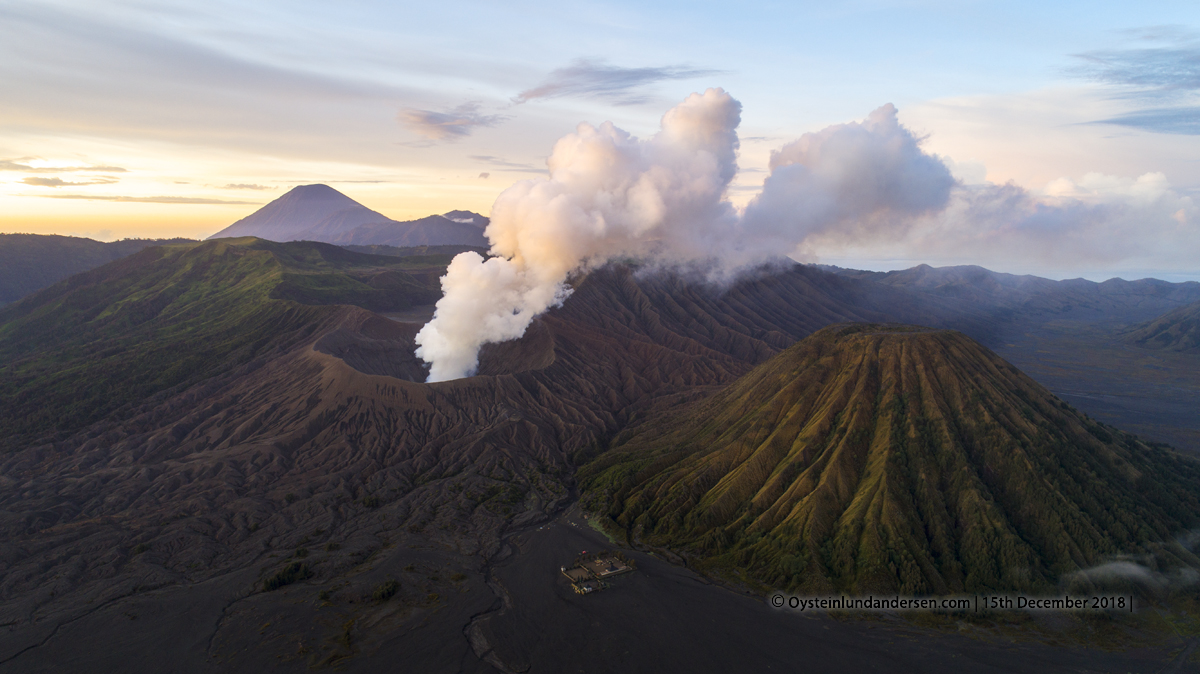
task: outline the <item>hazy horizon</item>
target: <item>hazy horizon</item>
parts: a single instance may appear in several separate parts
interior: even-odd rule
[[[1056,278],[1200,280],[1200,210],[1193,198],[1200,190],[1200,108],[1195,65],[1200,49],[1200,8],[1181,2],[1134,9],[1117,3],[946,7],[937,3],[869,3],[837,8],[751,8],[730,12],[716,5],[526,5],[514,10],[472,3],[400,8],[368,3],[342,8],[274,3],[247,10],[224,4],[16,1],[0,7],[0,24],[9,28],[0,65],[10,92],[0,104],[0,231],[63,234],[97,239],[207,237],[301,184],[324,183],[397,221],[460,209],[489,215],[501,193],[523,180],[548,180],[547,159],[579,125],[611,123],[639,140],[653,137],[664,112],[691,94],[720,86],[742,104],[730,177],[720,197],[741,214],[760,196],[785,147],[859,124],[884,108],[954,183],[946,195],[935,185],[923,222],[830,225],[809,238],[800,260],[867,269],[975,264],[999,271]],[[811,205],[796,195],[773,212]]]

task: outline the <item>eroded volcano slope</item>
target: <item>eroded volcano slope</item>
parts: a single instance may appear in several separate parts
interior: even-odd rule
[[[477,377],[437,384],[421,384],[422,365],[412,355],[413,324],[394,323],[367,309],[411,304],[413,287],[436,282],[436,272],[410,268],[418,262],[366,257],[319,244],[215,241],[176,250],[152,250],[47,290],[5,310],[2,338],[7,369],[23,378],[5,393],[37,415],[7,417],[22,434],[0,461],[0,621],[11,627],[0,643],[0,663],[100,609],[175,590],[220,583],[238,604],[283,608],[280,597],[328,591],[330,608],[358,620],[371,606],[372,587],[389,568],[413,601],[402,618],[418,628],[432,596],[454,597],[452,580],[409,579],[423,563],[455,566],[472,575],[493,557],[505,528],[542,518],[572,496],[576,463],[602,452],[615,433],[656,413],[705,397],[809,332],[835,320],[903,320],[955,325],[974,320],[944,306],[800,266],[762,274],[725,289],[613,266],[581,278],[567,304],[544,315],[519,342],[484,348]],[[298,587],[269,592],[273,577],[291,581]],[[417,549],[442,561],[409,563]],[[236,611],[213,617],[217,629]]]
[[[772,587],[811,591],[934,593],[993,590],[1045,590],[1064,575],[1118,553],[1143,552],[1200,522],[1200,465],[1085,418],[994,354],[960,333],[898,326],[844,325],[825,328],[766,362],[708,401],[622,434],[611,451],[580,471],[594,501],[635,540],[684,551],[714,569],[741,570]]]

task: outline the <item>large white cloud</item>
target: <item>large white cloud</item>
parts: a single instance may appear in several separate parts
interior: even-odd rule
[[[466,254],[455,259],[443,280],[444,295],[433,319],[418,335],[418,355],[431,363],[431,382],[472,374],[481,344],[518,338],[533,317],[565,299],[569,274],[627,255],[672,264],[702,263],[725,274],[787,254],[808,237],[826,231],[889,227],[944,205],[954,181],[939,159],[921,152],[917,139],[897,122],[893,106],[883,106],[862,123],[843,124],[802,138],[772,155],[772,171],[762,191],[742,217],[725,196],[735,174],[741,104],[719,88],[692,95],[663,116],[659,133],[648,139],[638,139],[608,123],[596,127],[585,123],[557,143],[548,161],[549,178],[521,181],[499,195],[487,232],[493,259]]]
[[[557,142],[548,161],[549,178],[521,181],[503,192],[494,204],[487,232],[495,256],[487,260],[468,253],[455,258],[442,282],[444,294],[433,320],[417,335],[417,355],[431,363],[430,381],[463,377],[475,371],[477,350],[484,344],[518,338],[533,317],[562,301],[569,292],[564,284],[571,273],[619,256],[659,255],[676,261],[713,255],[713,238],[730,229],[737,215],[723,194],[736,172],[737,129],[741,105],[721,89],[712,89],[692,96],[663,116],[661,131],[649,140],[638,139],[608,123],[596,127],[585,123]]]
[[[744,214],[743,228],[758,248],[767,237],[781,245],[792,245],[814,239],[858,240],[863,238],[895,240],[906,232],[919,216],[941,210],[948,202],[956,182],[946,165],[938,157],[922,152],[918,138],[898,122],[894,106],[887,104],[872,112],[865,121],[836,125],[806,135],[771,154],[770,171],[760,194],[750,202]]]
[[[1009,269],[1018,262],[1071,267],[1113,263],[1132,258],[1193,260],[1200,251],[1200,232],[1192,199],[1174,192],[1162,174],[1149,173],[1133,180],[1090,173],[1079,180],[1057,179],[1038,194],[1012,184],[957,181],[945,160],[922,149],[921,139],[899,123],[894,106],[885,104],[862,121],[836,125],[804,136],[773,153],[762,189],[740,213],[726,197],[736,172],[741,104],[719,88],[692,95],[663,116],[658,134],[641,140],[607,123],[595,127],[585,123],[556,143],[548,161],[549,177],[518,182],[497,197],[486,233],[492,244],[490,259],[467,253],[456,257],[442,281],[444,293],[434,317],[417,336],[417,354],[431,364],[431,382],[472,375],[481,345],[518,338],[536,315],[562,302],[569,295],[568,277],[616,258],[633,257],[669,265],[692,265],[725,279],[744,268],[787,256],[808,260],[841,254],[994,265]]]

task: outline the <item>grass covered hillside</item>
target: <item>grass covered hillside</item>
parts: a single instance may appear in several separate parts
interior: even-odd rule
[[[395,258],[353,253],[330,245],[308,242],[280,244],[249,238],[150,247],[123,259],[70,278],[0,310],[0,436],[9,448],[49,431],[68,433],[158,392],[185,385],[250,362],[257,356],[293,346],[312,336],[322,322],[339,310],[330,305],[351,304],[374,310],[391,310],[434,301],[439,295],[437,280],[450,256]]]
[[[681,413],[644,424],[617,437],[612,448],[580,471],[580,480],[591,502],[635,541],[680,551],[699,567],[794,591],[900,592],[907,594],[945,594],[964,591],[1050,589],[1067,573],[1096,564],[1117,553],[1145,551],[1200,523],[1200,464],[1085,418],[994,354],[960,333],[894,326],[845,324],[822,329],[761,365],[719,393]]]
[[[20,234],[0,234],[0,306],[12,302],[70,276],[124,257],[150,246],[187,242],[187,239],[158,240],[144,239],[127,239],[107,243],[79,237],[52,235]]]
[[[1200,353],[1200,301],[1171,311],[1156,319],[1135,327],[1126,337],[1127,342],[1146,348],[1193,353]]]

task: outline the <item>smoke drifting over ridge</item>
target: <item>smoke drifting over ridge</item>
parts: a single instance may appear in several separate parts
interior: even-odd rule
[[[803,137],[772,156],[772,173],[743,217],[725,196],[735,175],[741,105],[720,88],[692,95],[663,116],[659,133],[640,140],[606,122],[598,127],[585,123],[557,142],[548,160],[549,178],[520,181],[498,196],[486,234],[492,243],[492,259],[467,252],[455,258],[442,281],[444,294],[433,319],[417,336],[417,355],[431,364],[430,382],[469,376],[477,366],[477,353],[482,344],[518,338],[536,315],[562,302],[570,292],[565,282],[572,273],[593,268],[617,257],[635,257],[670,264],[704,264],[720,275],[787,255],[807,236],[852,222],[871,227],[896,227],[908,217],[943,207],[955,182],[939,159],[920,152],[917,139],[897,122],[895,108],[884,105],[863,122],[840,125]]]
[[[568,298],[568,277],[628,256],[664,265],[693,267],[717,279],[729,279],[743,269],[787,257],[803,260],[847,250],[869,258],[883,250],[891,257],[962,263],[965,250],[971,263],[1025,261],[1077,264],[1131,259],[1192,260],[1200,253],[1200,232],[1192,199],[1173,192],[1162,174],[1146,174],[1135,181],[1091,174],[1076,183],[1063,178],[1038,195],[1013,184],[964,184],[956,180],[941,157],[922,151],[919,138],[898,122],[896,109],[888,103],[862,121],[836,125],[803,136],[771,154],[770,171],[760,192],[739,212],[726,196],[736,172],[741,104],[719,88],[692,95],[663,116],[658,134],[639,140],[608,122],[597,126],[584,123],[557,142],[547,162],[549,176],[516,183],[497,197],[486,232],[494,258],[465,252],[454,259],[442,280],[443,293],[432,321],[417,335],[417,355],[431,365],[429,382],[473,375],[481,345],[519,338],[534,317]]]

